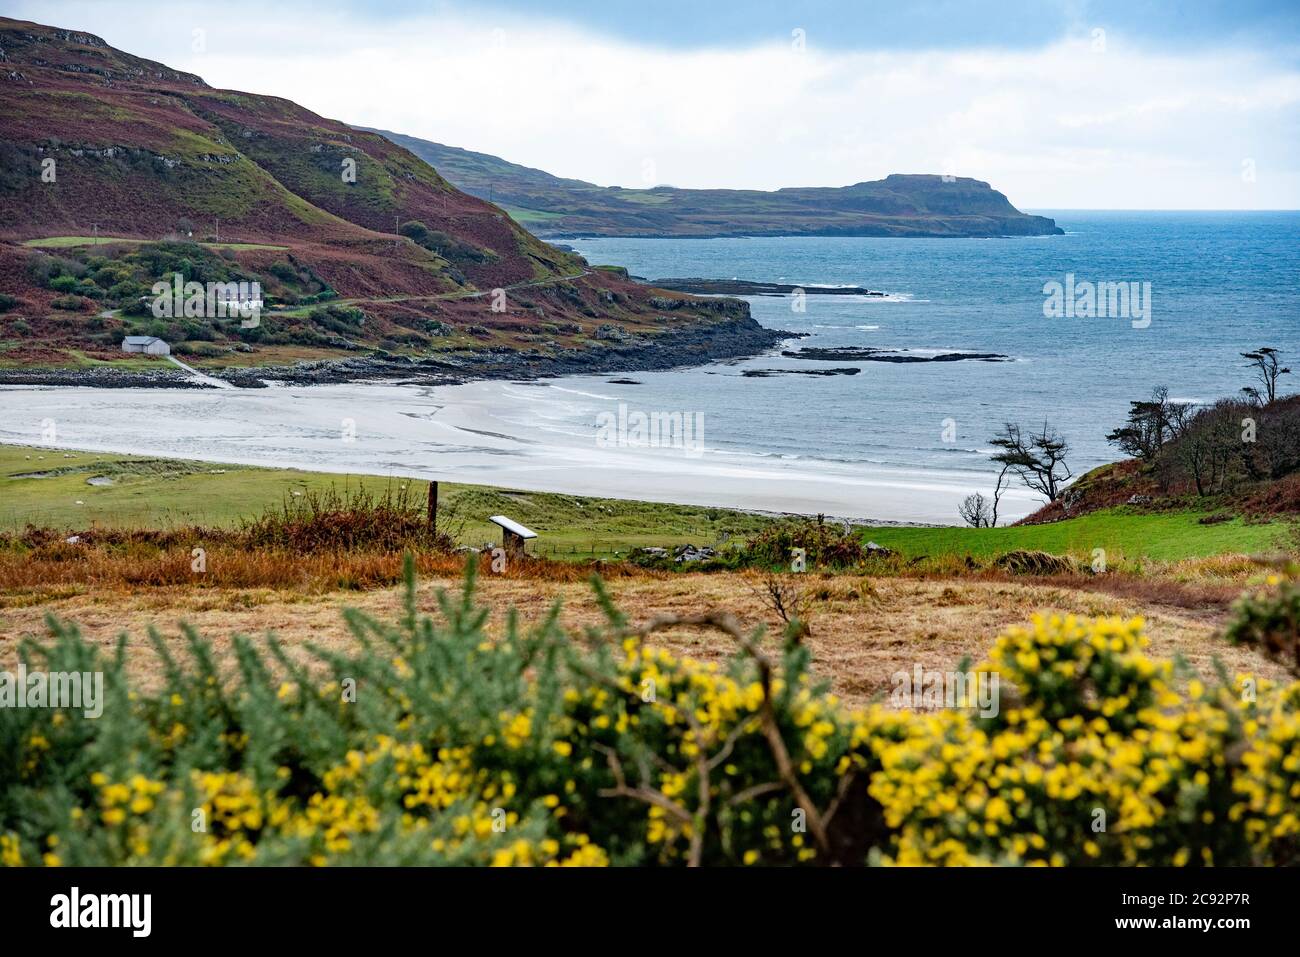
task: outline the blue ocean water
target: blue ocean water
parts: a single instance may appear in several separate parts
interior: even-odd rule
[[[854,361],[812,362],[773,355],[670,372],[637,374],[635,387],[585,377],[574,384],[641,409],[704,412],[708,446],[758,454],[931,468],[987,468],[988,439],[1005,420],[1036,426],[1045,419],[1070,441],[1075,474],[1118,457],[1104,435],[1123,420],[1129,402],[1164,384],[1175,398],[1203,402],[1235,393],[1251,380],[1238,353],[1271,344],[1300,364],[1300,212],[1116,212],[1042,210],[1066,230],[1065,236],[1003,239],[768,238],[700,240],[580,239],[570,243],[593,264],[618,264],[645,278],[697,276],[816,285],[855,285],[888,292],[886,300],[809,295],[802,313],[785,297],[750,298],[754,318],[768,327],[810,334],[786,347],[879,347],[917,355],[959,351],[1006,354],[1014,361],[892,364]],[[1065,281],[1068,273],[1083,281],[1151,283],[1150,324],[1137,329],[1128,318],[1045,318],[1044,284]],[[743,369],[857,366],[856,376],[742,378]],[[574,430],[591,427],[589,409],[574,407]],[[1299,374],[1286,384],[1286,392],[1300,389]]]

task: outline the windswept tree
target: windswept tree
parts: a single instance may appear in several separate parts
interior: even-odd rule
[[[1159,386],[1153,390],[1150,399],[1130,402],[1130,410],[1125,424],[1107,435],[1107,441],[1117,445],[1125,454],[1146,462],[1153,461],[1164,445],[1181,434],[1190,413],[1191,404],[1169,401],[1167,387]]]
[[[1044,420],[1042,430],[1026,433],[1018,423],[1006,422],[999,433],[989,441],[999,451],[990,457],[1020,479],[1028,488],[1045,496],[1049,502],[1056,502],[1072,474],[1065,461],[1070,449],[1065,439]]]
[[[1251,352],[1242,353],[1241,357],[1247,360],[1247,368],[1252,370],[1256,378],[1263,387],[1263,391],[1253,386],[1247,386],[1242,390],[1252,401],[1262,405],[1272,404],[1277,398],[1277,380],[1282,375],[1291,373],[1290,369],[1281,365],[1279,350],[1271,347],[1263,347]]]

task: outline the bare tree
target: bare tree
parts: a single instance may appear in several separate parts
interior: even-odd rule
[[[1255,386],[1247,386],[1242,390],[1250,399],[1258,404],[1272,404],[1277,398],[1277,379],[1284,374],[1290,374],[1291,370],[1281,365],[1280,354],[1277,349],[1270,347],[1263,347],[1251,352],[1242,353],[1241,357],[1247,360],[1247,368],[1251,369],[1263,387],[1263,394]]]
[[[958,505],[959,516],[971,527],[976,528],[986,528],[991,527],[992,505],[980,492],[970,494]]]
[[[803,638],[811,635],[811,629],[808,623],[810,600],[808,595],[799,587],[788,581],[784,581],[769,573],[764,577],[761,589],[756,587],[755,592],[760,599],[781,618],[786,625],[787,637],[797,645]]]
[[[1041,431],[1025,434],[1017,423],[1006,422],[1001,431],[990,440],[991,444],[1001,450],[990,457],[993,461],[1001,464],[1022,480],[1028,488],[1046,496],[1049,502],[1055,502],[1072,474],[1065,462],[1069,447],[1065,439],[1047,424],[1045,419]]]

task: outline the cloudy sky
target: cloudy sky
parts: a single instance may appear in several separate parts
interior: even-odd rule
[[[345,122],[387,128],[605,185],[761,188],[848,184],[899,172],[949,173],[986,179],[1022,208],[1300,209],[1300,18],[1295,1],[1013,0],[1001,3],[942,0],[813,0],[805,3],[710,0],[419,2],[413,0],[150,3],[146,0],[5,0],[4,15],[94,32],[119,48],[199,74],[214,86],[278,95]]]

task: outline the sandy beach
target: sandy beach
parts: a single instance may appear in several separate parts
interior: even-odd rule
[[[541,383],[479,382],[455,386],[359,384],[241,390],[100,389],[56,387],[0,388],[0,441],[96,451],[145,454],[217,462],[443,480],[531,490],[894,522],[953,524],[960,498],[987,485],[987,476],[973,471],[898,468],[722,450],[710,445],[706,422],[701,447],[645,447],[634,432],[598,443],[597,412],[590,417],[590,432],[574,427],[576,401],[616,416],[616,405],[557,380]],[[1013,519],[1034,510],[1034,497],[1014,489],[1004,499],[1003,515]]]

